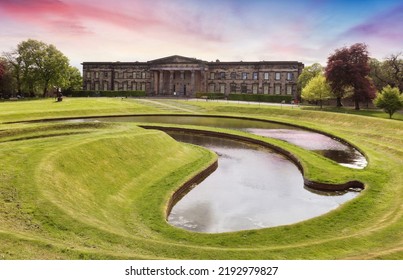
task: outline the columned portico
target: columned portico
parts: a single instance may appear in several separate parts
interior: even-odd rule
[[[175,94],[181,96],[195,96],[195,93],[202,90],[202,76],[201,69],[185,68],[163,68],[158,69],[154,68],[152,70],[154,74],[154,88],[158,90],[154,91],[156,95],[173,95]]]

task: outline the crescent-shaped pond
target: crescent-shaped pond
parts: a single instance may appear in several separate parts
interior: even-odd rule
[[[195,186],[178,201],[172,207],[167,219],[171,225],[195,232],[217,233],[264,228],[291,224],[325,214],[358,195],[357,191],[333,192],[327,192],[315,191],[304,186],[304,178],[296,165],[284,156],[268,148],[253,144],[220,137],[195,134],[188,132],[179,132],[167,131],[171,136],[179,141],[202,146],[213,151],[218,154],[218,168],[202,182]],[[72,121],[125,121],[143,123],[156,123],[210,126],[240,130],[263,136],[277,138],[316,152],[341,164],[353,168],[364,168],[367,162],[364,156],[355,148],[342,141],[320,133],[288,125],[256,120],[204,116],[176,116],[138,116],[81,119]]]
[[[216,152],[219,156],[217,169],[201,183],[195,187],[174,205],[168,217],[168,223],[191,231],[215,233],[252,229],[265,228],[294,223],[324,214],[336,208],[341,204],[357,196],[358,192],[322,192],[309,190],[304,187],[304,182],[301,172],[293,163],[282,155],[266,148],[229,139],[185,133],[169,132],[172,137],[179,141],[200,145]]]

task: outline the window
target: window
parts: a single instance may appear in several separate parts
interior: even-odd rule
[[[114,89],[115,91],[119,90],[119,84],[120,83],[116,82],[114,84]]]
[[[294,79],[294,74],[292,72],[288,72],[287,75],[287,80],[291,81],[292,80]]]
[[[88,79],[91,78],[91,72],[88,72],[87,71],[86,76]]]
[[[263,87],[263,94],[269,94],[269,84],[264,84]]]
[[[91,90],[91,83],[87,83],[86,86],[86,90]]]
[[[231,75],[231,79],[235,80],[236,78],[236,72],[231,72],[230,77]]]
[[[226,77],[225,72],[220,72],[220,79],[225,79]]]
[[[99,84],[97,81],[95,84],[95,91],[99,91]]]
[[[292,95],[293,91],[293,86],[291,85],[287,85],[286,88],[286,94],[288,95]]]
[[[252,92],[253,94],[257,94],[258,92],[258,84],[253,84],[252,88]]]
[[[276,72],[275,75],[275,80],[280,80],[281,76],[281,73],[280,72]]]
[[[141,78],[144,79],[146,78],[146,72],[141,72]]]
[[[141,83],[141,90],[144,91],[146,90],[146,83]]]
[[[242,75],[242,79],[244,80],[248,79],[248,74],[245,72],[243,72]]]
[[[221,83],[223,84],[220,84],[220,93],[225,94],[225,84]]]
[[[281,84],[275,84],[275,94],[281,94]]]
[[[258,80],[258,72],[253,72],[253,80]]]
[[[126,80],[127,78],[127,73],[125,72],[124,71],[123,76]]]
[[[108,84],[109,83],[105,82],[103,84],[103,90],[106,91],[108,90]]]
[[[235,83],[231,83],[230,88],[230,92],[232,93],[236,93],[237,89],[237,85]]]
[[[137,90],[137,83],[136,82],[132,82],[132,90],[135,90],[133,91]]]
[[[270,73],[266,72],[264,74],[264,79],[267,80],[269,79],[269,74]]]
[[[215,87],[214,83],[210,83],[212,84],[209,84],[209,91],[210,93],[214,93],[215,91]]]
[[[210,74],[210,79],[214,80],[215,78],[215,74],[216,73],[212,72]]]
[[[126,91],[128,90],[128,86],[127,82],[124,82],[123,85],[123,90]]]
[[[241,93],[247,93],[247,85],[246,84],[242,84],[241,87]]]
[[[99,72],[95,72],[95,78],[98,79],[99,77]]]
[[[108,78],[108,72],[105,71],[104,74],[104,78]]]

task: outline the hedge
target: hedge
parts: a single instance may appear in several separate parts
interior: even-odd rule
[[[80,91],[72,91],[72,92],[68,94],[72,97],[145,97],[146,95],[145,91],[88,91],[82,90]]]
[[[249,101],[256,102],[282,103],[284,101],[285,103],[289,103],[293,100],[293,96],[291,95],[278,95],[256,94],[234,94],[232,93],[227,96],[225,94],[219,93],[196,93],[196,98],[219,99],[223,99],[227,98],[227,100]]]
[[[211,99],[225,99],[225,94],[221,93],[209,93],[201,92],[197,92],[196,94],[196,98]]]

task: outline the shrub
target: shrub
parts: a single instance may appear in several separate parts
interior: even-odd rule
[[[145,91],[89,91],[81,90],[79,91],[72,91],[69,95],[73,97],[142,97],[146,96],[146,95]]]
[[[293,98],[291,95],[275,95],[255,94],[229,94],[228,96],[228,100],[236,100],[245,101],[260,102],[281,103],[284,101],[286,103],[291,103],[291,102]]]
[[[209,93],[200,92],[196,93],[196,98],[211,99],[225,99],[225,94],[221,93]]]
[[[374,103],[378,108],[382,108],[385,112],[389,114],[389,118],[391,118],[394,113],[402,108],[403,108],[403,97],[402,97],[398,88],[393,88],[389,85],[385,87],[384,87],[381,92],[376,98],[374,101]]]
[[[196,98],[215,99],[221,99],[234,100],[243,101],[260,102],[281,103],[284,101],[285,103],[289,103],[293,100],[293,96],[289,95],[278,95],[256,94],[240,94],[232,93],[227,96],[225,94],[219,93],[196,93]]]

